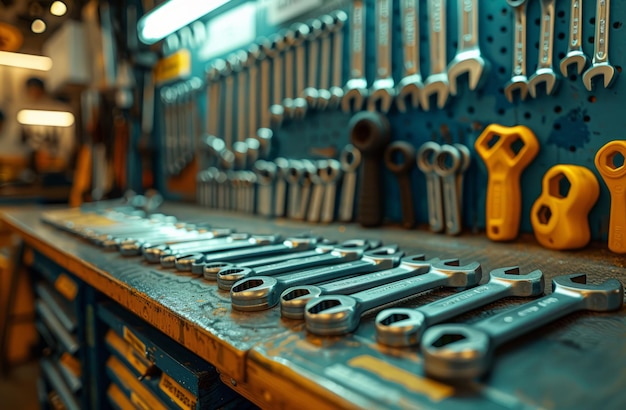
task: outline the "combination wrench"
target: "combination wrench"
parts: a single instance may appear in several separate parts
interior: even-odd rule
[[[281,295],[280,302],[281,316],[290,319],[304,319],[304,310],[306,305],[309,301],[324,295],[331,295],[348,294],[357,292],[393,282],[428,272],[431,268],[431,264],[438,261],[438,258],[426,261],[423,253],[402,258],[399,266],[388,270],[378,271],[360,275],[353,277],[317,285],[305,285],[292,287],[284,291]]]
[[[219,238],[226,237],[234,233],[230,228],[214,228],[210,230],[212,238],[189,242],[176,243],[170,244],[153,244],[147,243],[142,246],[142,253],[144,260],[148,263],[159,263],[161,256],[168,254],[176,253],[182,250],[199,243],[204,244],[210,243],[213,238]]]
[[[404,253],[398,250],[396,246],[391,245],[368,252],[360,259],[355,261],[331,266],[326,266],[313,270],[308,270],[277,276],[257,276],[236,282],[232,287],[230,292],[233,308],[242,311],[256,311],[268,309],[276,305],[279,301],[281,293],[290,287],[295,286],[319,283],[352,275],[388,269],[398,265]]]
[[[274,202],[274,215],[278,217],[284,217],[287,204],[287,177],[289,170],[289,160],[283,157],[279,157],[274,160],[276,167],[277,174],[276,176]]]
[[[357,239],[345,241],[338,245],[330,248],[326,245],[320,246],[307,255],[303,254],[290,258],[253,264],[249,263],[241,263],[234,267],[222,270],[217,273],[217,281],[219,289],[230,290],[236,282],[255,276],[264,276],[264,277],[305,270],[323,266],[330,266],[355,261],[363,257],[366,251],[381,247],[381,241],[361,240]]]
[[[319,175],[324,185],[324,197],[321,211],[320,222],[325,223],[333,222],[335,214],[336,199],[337,181],[341,178],[342,174],[341,166],[340,162],[334,159],[330,159],[326,161],[326,168],[319,168]]]
[[[489,71],[490,65],[488,61],[484,59],[480,51],[478,27],[479,4],[479,0],[457,0],[459,18],[461,22],[459,29],[458,48],[455,56],[448,66],[448,77],[450,94],[454,96],[457,95],[457,80],[464,73],[468,73],[468,80],[469,90],[474,90],[481,86]]]
[[[320,58],[318,63],[319,69],[318,98],[316,105],[317,110],[324,110],[327,108],[330,101],[330,72],[331,66],[330,62],[331,54],[331,34],[334,29],[334,19],[329,15],[323,15],[319,18],[322,23],[321,33],[318,39],[320,43]]]
[[[340,105],[344,95],[343,84],[343,71],[344,49],[344,34],[345,24],[348,19],[348,14],[340,10],[332,13],[331,14],[334,20],[333,30],[332,61],[332,77],[331,82],[332,84],[329,90],[330,94],[330,99],[328,105],[328,109],[337,109]]]
[[[414,296],[422,292],[442,286],[458,288],[466,288],[475,286],[480,282],[482,271],[481,265],[476,261],[459,267],[459,260],[442,260],[431,264],[430,270],[425,273],[348,295],[334,295],[322,296],[307,303],[305,307],[305,319],[306,329],[312,333],[325,336],[346,334],[352,332],[358,327],[362,314],[367,311]]]
[[[429,41],[430,49],[430,72],[424,83],[424,87],[421,94],[421,102],[422,108],[426,111],[430,111],[430,102],[431,96],[436,95],[437,106],[440,110],[445,106],[449,95],[449,87],[448,76],[446,70],[446,52],[447,48],[446,37],[447,24],[446,17],[447,0],[428,0],[429,25],[430,33]]]
[[[444,144],[436,155],[432,165],[434,172],[440,176],[442,183],[442,194],[444,210],[446,233],[450,235],[456,235],[462,232],[462,221],[461,217],[462,201],[463,175],[469,167],[471,159],[469,150],[465,145],[459,144],[450,145]]]
[[[268,217],[274,216],[273,198],[274,200],[274,182],[276,178],[276,166],[272,161],[258,160],[254,164],[253,169],[257,176],[258,185],[257,194],[257,214]]]
[[[588,91],[591,91],[593,86],[592,81],[595,77],[602,76],[604,88],[610,88],[617,75],[617,69],[609,63],[609,41],[610,19],[610,0],[597,0],[596,7],[596,15],[594,47],[594,53],[591,66],[583,73],[583,83]]]
[[[308,49],[308,58],[307,81],[306,89],[301,90],[301,97],[305,99],[308,108],[315,109],[319,98],[319,93],[317,88],[318,80],[319,45],[318,40],[322,32],[322,22],[318,19],[314,19],[308,22],[309,28],[309,33],[307,37]]]
[[[353,218],[357,178],[357,171],[361,162],[361,152],[351,144],[347,144],[343,149],[340,156],[340,160],[341,168],[344,174],[342,184],[341,197],[339,207],[339,212],[338,219],[342,222],[350,222]]]
[[[254,43],[249,46],[247,51],[248,69],[248,83],[249,85],[247,91],[248,105],[247,109],[248,115],[248,123],[247,136],[250,137],[254,136],[260,124],[258,120],[259,116],[259,108],[261,104],[257,95],[257,89],[256,85],[259,84],[259,69],[258,64],[263,55],[258,44]],[[261,87],[265,87],[262,84]]]
[[[376,53],[377,65],[376,76],[369,93],[367,108],[370,111],[379,111],[383,113],[388,112],[395,97],[396,93],[394,80],[392,74],[392,43],[393,4],[391,0],[376,0],[376,27],[377,49]]]
[[[486,284],[451,295],[414,309],[404,308],[392,308],[381,311],[376,317],[375,321],[377,341],[384,345],[398,347],[411,346],[419,344],[422,335],[427,328],[488,304],[509,297],[536,297],[542,295],[544,291],[544,275],[538,269],[522,276],[518,266],[491,270],[489,280]]]
[[[582,0],[571,0],[570,17],[570,24],[568,48],[565,57],[562,58],[560,62],[560,69],[563,76],[567,78],[570,65],[576,65],[576,71],[578,75],[582,74],[588,62],[588,57],[584,52],[582,46],[582,27],[583,23]]]
[[[398,88],[396,100],[396,105],[399,111],[403,113],[407,111],[407,99],[410,103],[412,108],[419,108],[420,95],[424,86],[420,68],[420,62],[419,19],[419,0],[401,0],[401,17],[402,31],[403,59],[404,76],[398,84]]]
[[[442,191],[442,184],[441,177],[435,171],[433,165],[434,159],[441,150],[441,146],[434,142],[427,142],[422,144],[417,153],[416,160],[418,168],[425,174],[426,182],[428,217],[429,224],[432,232],[441,232],[444,228],[443,200]]]
[[[402,224],[404,228],[409,229],[415,225],[415,218],[414,205],[411,180],[411,172],[415,165],[415,149],[410,143],[403,141],[395,141],[389,145],[385,151],[384,158],[385,163],[388,169],[397,177],[400,194],[400,200],[402,212]]]
[[[422,337],[421,348],[424,359],[424,370],[427,375],[442,379],[466,380],[482,376],[489,368],[494,355],[495,348],[522,335],[574,312],[586,310],[600,312],[618,310],[623,306],[624,292],[622,284],[617,279],[609,279],[598,285],[586,284],[586,274],[573,274],[555,277],[552,282],[552,293],[536,300],[495,315],[471,325],[459,324],[447,324],[434,326],[426,331]]]
[[[207,249],[211,249],[235,242],[240,241],[246,241],[250,239],[250,234],[244,233],[232,233],[230,234],[221,234],[217,237],[203,240],[198,240],[189,242],[166,245],[153,245],[143,250],[144,259],[150,263],[160,263],[167,260],[165,267],[174,267],[175,258],[179,255],[190,252],[198,252]]]
[[[528,80],[528,90],[532,98],[536,98],[538,85],[544,83],[546,88],[546,94],[550,95],[555,91],[555,87],[557,83],[557,77],[552,65],[554,41],[554,26],[556,18],[555,9],[555,0],[541,0],[541,24],[540,43],[537,70]]]
[[[368,87],[365,73],[365,9],[363,0],[354,0],[352,3],[352,12],[350,20],[350,42],[351,46],[350,53],[351,65],[350,72],[350,76],[344,88],[344,95],[341,101],[341,107],[344,112],[352,112],[361,110],[368,95]]]
[[[519,98],[523,101],[527,97],[528,91],[528,80],[526,72],[526,4],[527,0],[507,0],[507,4],[514,9],[513,52],[513,67],[511,79],[505,84],[504,93],[509,102],[513,102],[515,93],[519,93]]]

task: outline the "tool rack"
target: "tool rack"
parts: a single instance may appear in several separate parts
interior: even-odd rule
[[[156,349],[162,348],[165,355],[196,355],[191,368],[210,370],[215,367],[223,384],[213,379],[209,387],[228,397],[223,388],[227,386],[263,408],[594,408],[621,408],[626,402],[623,381],[619,376],[626,362],[623,346],[626,318],[623,310],[605,314],[587,312],[570,316],[518,340],[497,351],[495,365],[489,375],[473,383],[457,386],[425,378],[417,348],[387,348],[377,344],[374,338],[373,315],[366,315],[357,331],[344,337],[318,337],[307,333],[300,321],[281,319],[277,308],[261,312],[239,312],[231,310],[228,294],[200,278],[144,265],[138,257],[123,257],[116,253],[108,253],[40,221],[42,209],[6,211],[3,220],[23,238],[29,251],[34,253],[32,267],[70,278],[86,296],[80,306],[85,318],[84,335],[78,338],[81,351],[89,352],[82,366],[91,375],[83,379],[82,396],[90,408],[108,408],[108,397],[120,394],[106,382],[102,365],[111,372],[111,361],[127,360],[121,354],[110,360],[110,339],[105,336],[110,327],[126,343],[144,343],[149,354],[142,360],[153,361],[166,374],[174,369]],[[556,275],[577,272],[591,273],[597,281],[612,277],[625,281],[623,259],[595,247],[582,252],[557,253],[540,248],[525,236],[515,245],[490,243],[481,235],[467,235],[451,244],[443,236],[427,233],[415,234],[398,229],[366,230],[353,225],[324,227],[284,221],[272,223],[226,213],[215,213],[210,217],[226,225],[256,233],[279,232],[284,235],[295,234],[312,228],[313,233],[339,241],[357,237],[381,239],[385,244],[397,243],[408,253],[423,252],[430,256],[449,257],[480,261],[485,272],[497,267],[520,265],[523,272],[539,268],[546,274],[546,284]],[[196,207],[167,204],[162,211],[190,220],[206,217],[204,211]],[[469,323],[493,314],[519,301],[508,299],[458,319]],[[442,297],[450,292],[435,291],[403,302],[403,306],[412,306]],[[58,279],[53,282],[58,293],[69,287],[58,285]],[[133,336],[124,338],[124,326],[131,330]],[[177,381],[186,380],[177,372]],[[121,321],[111,321],[115,314]]]

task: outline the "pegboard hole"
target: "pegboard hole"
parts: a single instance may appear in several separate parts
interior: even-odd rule
[[[504,66],[500,66],[498,69],[498,73],[501,74],[505,74],[506,72],[506,70]]]
[[[494,40],[492,36],[487,36],[486,40],[488,44],[489,43],[493,43],[493,39]]]
[[[595,103],[597,100],[598,99],[594,96],[589,96],[588,98],[588,102],[591,103]]]
[[[590,122],[590,117],[589,115],[585,115],[584,117],[583,115],[583,121],[586,123]]]
[[[559,113],[562,112],[562,107],[558,105],[554,107],[554,111],[555,113]]]
[[[433,127],[433,126],[432,122],[428,122],[430,121],[426,122],[426,128],[428,129],[432,129]]]
[[[563,52],[559,52],[558,54],[558,58],[561,59],[563,59],[565,57],[565,53]]]
[[[559,130],[561,129],[561,124],[557,123],[556,122],[553,126],[554,129],[558,131]]]
[[[523,115],[525,119],[530,119],[532,115],[531,114],[530,112],[525,112]]]
[[[499,135],[493,135],[489,141],[487,141],[487,147],[491,149],[501,138]]]
[[[561,40],[565,39],[565,34],[564,32],[560,32],[557,34],[557,38],[560,40]]]
[[[613,28],[616,29],[620,29],[622,27],[623,23],[619,21],[613,23]]]
[[[551,219],[552,213],[549,207],[543,204],[537,212],[537,216],[539,221],[542,225],[547,225]]]
[[[502,54],[506,54],[508,51],[507,47],[501,47],[500,49],[500,53]]]
[[[607,166],[613,170],[617,170],[621,169],[624,165],[624,157],[621,153],[616,151],[607,157]]]
[[[488,14],[487,16],[487,20],[489,21],[493,21],[494,18],[492,14]]]
[[[506,33],[508,30],[509,29],[505,26],[501,26],[500,28],[500,32],[502,33]]]
[[[467,108],[467,112],[470,114],[474,114],[475,112],[475,108],[472,106],[470,106]]]
[[[595,24],[595,17],[591,17],[589,20],[589,22],[592,26],[593,25]]]
[[[504,16],[505,14],[506,16],[508,12],[508,8],[503,7],[501,10],[501,14]]]
[[[618,73],[621,73],[622,71],[622,66],[617,66],[615,67]]]
[[[573,153],[576,152],[576,147],[572,145],[569,147],[569,151]]]
[[[497,111],[498,116],[499,115],[503,115],[505,114],[505,110],[503,108],[499,108]]]
[[[536,18],[534,21],[534,23],[536,26],[540,26],[540,18]]]
[[[570,74],[569,77],[568,77],[570,81],[577,81],[578,77],[576,74]]]
[[[560,10],[557,14],[557,15],[559,18],[563,18],[565,16],[565,12],[562,10]]]
[[[571,184],[569,180],[563,173],[559,173],[553,177],[548,181],[549,191],[550,196],[561,199],[566,198],[569,194],[571,188]]]
[[[588,36],[588,43],[593,44],[595,39],[594,36],[590,36],[589,38]]]
[[[521,138],[518,138],[510,144],[510,150],[514,153],[514,157],[518,155],[520,151],[524,148],[525,144]]]

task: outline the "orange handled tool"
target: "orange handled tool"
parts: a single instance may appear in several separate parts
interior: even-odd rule
[[[609,189],[611,196],[611,202],[608,241],[608,247],[612,252],[619,253],[626,253],[626,167],[624,161],[626,157],[626,141],[622,140],[616,140],[608,143],[601,148],[597,153],[595,159],[595,164],[605,183]]]
[[[488,178],[486,212],[486,227],[488,238],[495,241],[505,241],[514,239],[518,236],[521,210],[521,200],[520,177],[523,171],[535,157],[539,150],[539,143],[533,132],[525,126],[508,127],[496,124],[488,125],[475,142],[475,148],[487,167],[488,173]]]
[[[596,202],[599,196],[599,184],[594,174],[588,169],[582,166],[562,164],[551,167],[543,177],[541,194],[534,204],[531,210],[531,221],[537,241],[547,248],[560,250],[581,248],[590,241],[590,229],[588,221],[588,214]]]

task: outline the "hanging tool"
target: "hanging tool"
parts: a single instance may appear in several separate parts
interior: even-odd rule
[[[400,194],[400,200],[402,212],[402,226],[407,229],[413,228],[415,224],[415,216],[413,196],[412,192],[413,188],[411,182],[411,172],[415,166],[415,149],[410,143],[403,141],[395,141],[389,145],[385,151],[384,158],[385,164],[390,171],[397,177]]]
[[[601,148],[597,153],[595,157],[595,166],[602,177],[610,192],[611,196],[611,203],[608,236],[608,247],[612,252],[619,253],[626,253],[626,164],[623,162],[626,157],[626,140],[616,140],[608,143]]]
[[[588,91],[592,91],[593,86],[592,82],[595,77],[602,76],[604,88],[609,88],[617,76],[618,72],[615,67],[610,64],[609,59],[609,42],[610,20],[610,0],[597,0],[595,24],[594,53],[591,66],[583,73],[583,83]]]

